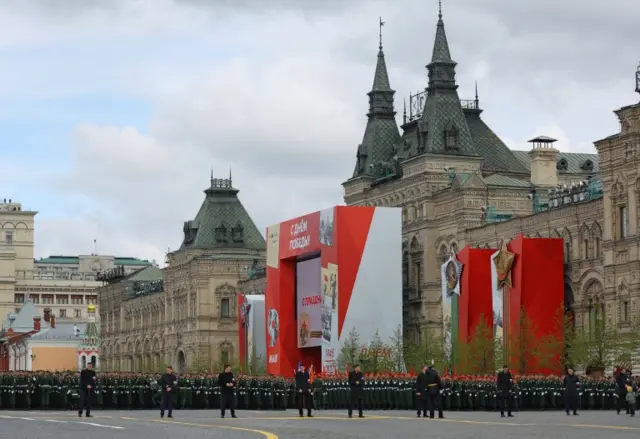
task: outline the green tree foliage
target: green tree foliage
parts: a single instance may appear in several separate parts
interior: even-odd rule
[[[395,369],[392,352],[392,348],[390,344],[384,342],[379,335],[378,331],[375,332],[368,346],[363,346],[360,355],[360,363],[364,371],[371,373],[375,373],[387,371],[391,371]]]
[[[405,362],[410,368],[413,367],[416,371],[421,369],[425,364],[429,364],[433,361],[438,370],[444,370],[445,366],[448,366],[445,361],[444,347],[442,335],[441,331],[436,328],[425,328],[418,339],[405,339],[404,353],[405,355]]]
[[[495,372],[494,343],[493,330],[484,315],[481,315],[478,323],[473,330],[472,334],[467,342],[459,346],[459,364],[461,372],[480,374],[487,374]]]
[[[339,370],[344,371],[347,365],[352,366],[360,362],[360,355],[363,347],[360,340],[360,335],[354,326],[343,342],[339,352],[337,361]]]

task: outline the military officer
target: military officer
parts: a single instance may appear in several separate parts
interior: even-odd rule
[[[164,375],[162,375],[158,381],[162,396],[160,410],[160,415],[162,419],[166,410],[168,418],[173,418],[172,414],[173,408],[173,396],[177,381],[177,377],[173,372],[172,367],[168,366]]]
[[[348,413],[349,418],[352,417],[354,406],[357,406],[360,418],[364,418],[363,413],[363,405],[362,394],[364,386],[364,377],[360,370],[359,365],[355,364],[353,370],[349,372],[348,378],[348,382],[350,389],[350,395]]]
[[[443,413],[442,402],[440,392],[443,387],[440,376],[431,364],[426,372],[427,400],[429,410],[430,418],[434,418],[435,409],[437,408],[438,412],[438,416],[441,420],[444,418]]]
[[[224,418],[226,409],[230,410],[232,418],[236,418],[235,409],[235,403],[234,398],[235,394],[236,380],[231,370],[230,364],[224,365],[224,372],[220,373],[218,377],[218,385],[220,386],[221,396],[221,417]]]
[[[571,410],[573,413],[573,415],[578,415],[577,411],[578,401],[579,396],[578,391],[580,384],[579,378],[575,375],[573,368],[569,367],[566,375],[563,382],[564,386],[564,401],[566,413],[569,417]]]
[[[295,380],[297,395],[297,405],[300,417],[303,417],[303,408],[306,408],[307,413],[307,417],[313,417],[311,413],[312,408],[311,395],[311,381],[309,372],[307,372],[305,366],[301,365],[299,369],[296,373]]]
[[[504,365],[502,370],[497,375],[497,394],[501,417],[505,417],[505,406],[506,406],[508,417],[513,417],[512,410],[512,400],[511,393],[513,386],[513,378],[508,365]]]
[[[80,378],[80,383],[78,407],[78,416],[82,418],[83,410],[86,412],[86,417],[92,417],[91,413],[91,398],[92,392],[95,388],[97,379],[96,373],[93,369],[93,363],[88,363],[87,368],[81,371]]]
[[[425,365],[420,373],[417,377],[415,384],[415,389],[418,400],[417,401],[417,417],[423,416],[425,419],[427,416],[427,375],[428,367],[429,366]]]

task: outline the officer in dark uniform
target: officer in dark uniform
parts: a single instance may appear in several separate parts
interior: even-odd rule
[[[307,412],[307,417],[313,417],[311,413],[312,406],[311,397],[310,374],[306,370],[304,365],[301,365],[299,369],[296,373],[295,379],[297,394],[297,404],[300,417],[303,417],[303,408],[306,408]]]
[[[177,378],[173,371],[171,366],[167,366],[165,374],[158,379],[157,383],[160,388],[162,397],[160,408],[160,415],[162,419],[166,410],[168,418],[173,418],[172,414],[173,408],[173,393],[177,382]]]
[[[427,375],[428,367],[425,365],[420,373],[417,377],[415,385],[415,389],[417,397],[417,417],[423,416],[425,419],[427,416]]]
[[[442,384],[441,379],[438,373],[434,368],[431,364],[426,373],[427,399],[430,417],[433,420],[436,407],[438,411],[438,416],[441,420],[444,418],[442,405],[441,394],[440,392],[443,387]]]
[[[363,406],[362,393],[364,386],[364,378],[362,373],[361,373],[359,365],[355,364],[353,371],[349,372],[348,378],[348,382],[350,389],[350,395],[348,415],[351,419],[353,412],[354,407],[356,404],[358,409],[360,418],[364,418],[363,413]]]
[[[86,412],[86,417],[92,417],[91,413],[91,396],[96,384],[97,378],[95,370],[93,370],[93,363],[88,363],[87,368],[81,371],[79,383],[80,385],[78,407],[78,416],[82,418],[83,410]]]
[[[505,404],[508,412],[508,417],[513,417],[512,410],[512,398],[511,394],[513,386],[513,377],[509,369],[508,365],[504,365],[502,371],[497,374],[497,393],[501,417],[505,417]]]
[[[226,409],[230,410],[232,418],[236,418],[234,394],[236,385],[236,380],[229,365],[224,365],[224,372],[220,373],[218,377],[218,384],[221,390],[221,417],[224,418]]]
[[[621,414],[620,413],[623,407],[626,407],[626,413],[629,414],[629,410],[626,401],[626,395],[627,391],[626,388],[628,385],[632,385],[631,372],[629,369],[625,369],[624,371],[620,373],[616,379],[617,395],[618,397],[616,407],[617,414]]]
[[[575,374],[573,369],[569,367],[563,381],[564,385],[564,401],[566,413],[569,417],[571,410],[573,413],[573,415],[578,415],[577,410],[579,396],[578,391],[580,384],[578,377]]]

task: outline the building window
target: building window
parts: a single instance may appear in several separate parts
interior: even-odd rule
[[[72,296],[71,299],[71,304],[76,305],[82,305],[83,303],[83,296]]]
[[[225,350],[223,351],[221,351],[221,361],[223,365],[229,364],[229,352]]]
[[[9,246],[13,244],[13,232],[11,231],[7,231],[5,235],[5,241],[6,245],[10,245]]]
[[[41,303],[44,304],[52,304],[54,303],[54,299],[53,295],[42,295],[42,299]],[[36,303],[35,300],[34,303]]]
[[[221,300],[221,317],[227,318],[230,317],[230,300],[226,298]]]
[[[594,241],[594,254],[595,258],[599,258],[600,256],[600,238],[598,237],[596,237]]]
[[[66,296],[56,296],[56,303],[59,305],[65,305],[69,303],[69,297],[65,295]]]
[[[619,230],[620,228],[619,237],[621,239],[625,239],[627,238],[628,228],[628,214],[627,207],[622,205],[619,209]]]
[[[569,242],[565,242],[564,245],[564,258],[565,264],[569,264],[571,261],[571,251],[570,244]]]
[[[74,309],[74,317],[76,318],[80,318],[81,316],[81,310],[79,309]]]
[[[40,296],[36,294],[37,295],[31,294],[30,293],[29,298],[34,304],[39,304],[40,302]]]
[[[627,301],[623,302],[623,322],[629,322],[629,303],[630,302]]]
[[[25,294],[15,294],[14,297],[14,303],[18,303],[19,304],[24,303],[25,298],[24,295]]]
[[[91,295],[93,296],[87,296],[86,300],[87,304],[91,304],[96,305],[97,303],[97,296]]]
[[[583,248],[584,254],[584,259],[588,260],[590,259],[589,244],[589,240],[587,239],[586,238],[583,242],[584,250]]]
[[[67,314],[66,309],[60,309],[59,312],[59,317],[62,318],[66,318],[67,316]]]
[[[215,238],[217,243],[227,243],[228,239],[226,226],[222,225],[221,226],[216,228],[215,231]]]

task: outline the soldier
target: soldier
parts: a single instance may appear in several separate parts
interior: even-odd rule
[[[621,411],[626,404],[626,400],[627,386],[632,385],[631,372],[628,368],[618,374],[616,379],[617,389],[617,400],[616,409],[618,415]],[[626,412],[629,415],[629,409],[627,405]]]
[[[160,415],[162,419],[166,410],[167,412],[167,418],[173,418],[172,414],[173,408],[173,395],[177,380],[177,378],[173,371],[171,366],[166,367],[166,373],[160,377],[160,378],[157,382],[160,388],[162,396],[160,408]]]
[[[436,406],[438,410],[438,416],[441,420],[445,417],[443,416],[442,401],[439,393],[443,386],[439,375],[432,365],[430,365],[426,373],[427,401],[431,420],[434,416]]]
[[[360,371],[360,367],[356,364],[353,371],[349,372],[348,378],[348,382],[350,389],[350,394],[348,414],[349,418],[352,418],[353,410],[356,404],[359,412],[359,418],[364,418],[363,413],[363,408],[362,393],[364,386],[364,379],[363,375]]]
[[[297,404],[300,417],[303,417],[303,406],[307,411],[307,417],[313,417],[311,413],[311,393],[310,382],[311,384],[310,374],[305,370],[305,366],[301,365],[298,371],[296,372],[295,381],[297,393]]]
[[[512,410],[512,404],[511,393],[513,386],[513,377],[509,369],[508,365],[504,365],[502,371],[497,374],[497,394],[501,416],[501,417],[505,417],[505,404],[508,412],[508,417],[513,417]]]
[[[231,370],[231,368],[228,364],[224,366],[224,372],[220,373],[218,377],[218,385],[220,386],[221,394],[221,418],[224,418],[226,409],[229,408],[232,418],[236,418],[235,409],[234,393],[236,384],[236,380]]]
[[[566,413],[569,417],[571,411],[573,411],[573,415],[578,415],[577,411],[578,401],[578,391],[580,384],[578,377],[574,374],[574,370],[570,367],[567,369],[567,373],[564,379],[564,401]]]
[[[91,413],[91,395],[97,380],[96,373],[93,369],[93,364],[88,362],[87,368],[81,371],[80,378],[80,385],[79,394],[80,396],[78,404],[78,416],[82,418],[83,410],[86,411],[86,417],[92,417]]]
[[[421,415],[425,418],[427,418],[427,372],[429,366],[425,365],[416,380],[415,387],[416,394],[418,398],[417,403],[417,415],[418,419]]]

